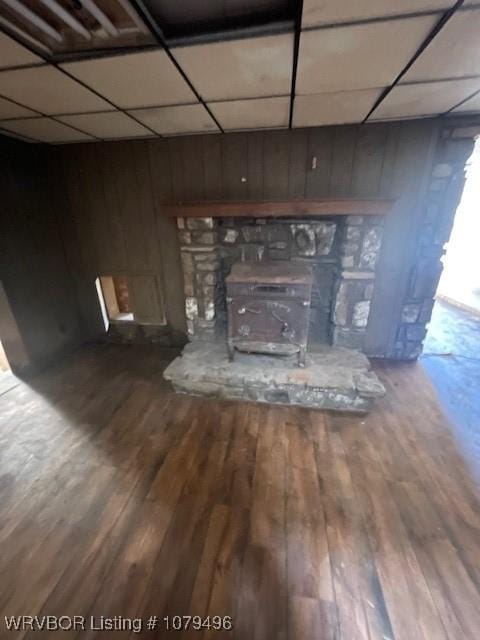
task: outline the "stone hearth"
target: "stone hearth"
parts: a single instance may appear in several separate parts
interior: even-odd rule
[[[324,216],[281,218],[233,218],[229,217],[177,218],[184,279],[185,306],[190,344],[185,347],[183,354],[168,367],[164,374],[179,392],[276,404],[299,405],[312,408],[364,412],[370,409],[375,398],[384,394],[384,388],[370,368],[369,360],[361,353],[367,328],[375,282],[375,270],[381,247],[383,217],[376,215],[361,215],[337,216]],[[296,358],[236,353],[234,362],[228,362],[226,339],[226,279],[236,261],[290,261],[310,267],[313,275],[307,362],[305,369],[298,368]]]
[[[305,369],[298,368],[296,357],[284,357],[237,353],[234,362],[229,362],[225,340],[210,341],[195,341],[186,345],[181,356],[175,359],[164,372],[164,377],[172,383],[176,391],[186,393],[224,399],[249,401],[285,405],[298,405],[315,409],[326,409],[359,412],[366,412],[371,409],[374,399],[384,395],[385,389],[371,369],[368,359],[357,351],[338,346],[320,345],[309,351]]]

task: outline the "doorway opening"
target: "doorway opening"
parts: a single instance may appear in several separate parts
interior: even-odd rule
[[[477,343],[480,350],[480,253],[478,249],[478,239],[480,235],[480,137],[477,136],[473,151],[466,165],[466,180],[460,203],[455,214],[454,222],[450,238],[446,246],[446,252],[442,260],[444,268],[437,289],[434,308],[424,347],[424,353],[447,354],[461,354],[478,350],[470,342]]]
[[[455,215],[454,224],[443,261],[444,267],[437,291],[437,298],[466,311],[480,316],[480,253],[478,249],[478,239],[480,235],[480,136],[476,140],[473,152],[466,165],[466,181],[461,201]]]
[[[421,358],[422,363],[454,428],[456,441],[466,459],[472,461],[472,470],[479,469],[480,451],[480,400],[478,392],[480,381],[480,255],[478,249],[478,240],[480,233],[480,138],[476,138],[473,152],[466,164],[466,180],[462,197],[454,218],[454,223],[443,261],[444,269],[437,289],[436,298]]]

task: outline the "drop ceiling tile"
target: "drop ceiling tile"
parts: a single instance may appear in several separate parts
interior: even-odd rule
[[[367,115],[381,93],[383,89],[368,89],[366,90],[338,92],[304,96],[296,96],[294,104],[293,127],[304,127],[339,124],[362,122]]]
[[[13,67],[38,63],[44,62],[41,58],[34,54],[11,38],[0,31],[0,69],[3,68]]]
[[[195,95],[174,65],[163,50],[151,51],[68,63],[60,66],[121,108],[131,108],[197,102]]]
[[[158,133],[164,135],[171,135],[193,133],[205,133],[219,130],[207,111],[201,104],[189,105],[173,106],[134,110],[131,112],[138,120]]]
[[[401,0],[370,0],[362,2],[358,0],[303,0],[302,27],[307,27],[360,20],[413,13],[424,11],[441,11],[455,5],[455,0]]]
[[[289,119],[290,99],[287,95],[283,97],[265,98],[212,103],[208,103],[208,105],[214,115],[225,130],[236,130],[270,128],[282,128],[288,126]]]
[[[46,66],[10,71],[4,71],[0,73],[0,94],[47,115],[65,113],[73,113],[104,110],[111,108],[109,104],[60,71],[51,66]]]
[[[57,118],[68,125],[71,125],[97,138],[108,139],[152,136],[151,132],[133,119],[127,115],[119,111],[111,111],[111,112],[83,114],[63,116]]]
[[[50,142],[54,143],[65,142],[76,142],[80,141],[93,140],[89,135],[77,131],[63,124],[47,118],[33,118],[31,119],[8,121],[2,121],[0,126],[5,129],[12,132],[40,142]]]
[[[30,110],[16,104],[6,99],[0,97],[0,120],[15,118],[30,117],[37,115],[39,115]]]
[[[286,95],[290,91],[293,54],[293,34],[283,34],[281,35],[269,36],[197,45],[173,49],[173,54],[203,99],[207,101],[229,100],[258,97]]]
[[[432,16],[421,17],[329,28],[302,32],[300,43],[296,90],[296,94],[314,94],[337,91],[376,88],[389,85],[409,61],[438,18]]]
[[[396,85],[380,104],[371,116],[370,120],[385,119],[392,119],[441,114],[447,111],[480,88],[480,78],[476,80],[467,79],[404,85]]]
[[[453,108],[453,113],[476,113],[480,112],[480,92],[474,95],[463,103],[454,109]]]
[[[479,44],[480,32],[480,8],[466,10],[455,13],[415,62],[402,79],[403,82],[453,78],[467,76],[480,75],[480,48]]]

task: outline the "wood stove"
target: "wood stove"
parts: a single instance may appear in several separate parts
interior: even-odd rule
[[[233,265],[230,275],[226,278],[228,318],[228,343],[229,359],[233,360],[235,351],[285,355],[298,354],[298,366],[304,366],[307,346],[312,282],[313,278],[311,269],[303,264],[287,261],[238,262]]]

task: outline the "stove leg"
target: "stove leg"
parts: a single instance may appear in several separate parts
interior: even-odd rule
[[[300,348],[299,352],[298,353],[298,366],[304,368],[306,363],[306,348]]]

